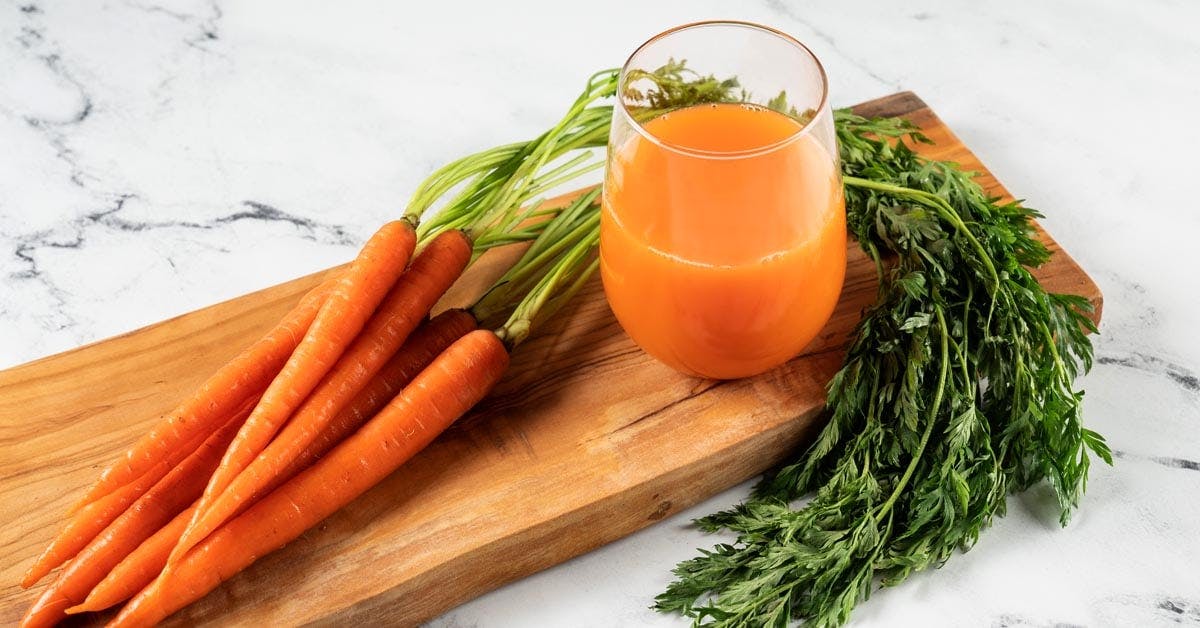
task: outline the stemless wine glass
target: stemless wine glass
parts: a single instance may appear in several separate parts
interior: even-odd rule
[[[636,50],[622,69],[609,140],[601,220],[601,272],[607,299],[624,330],[646,351],[679,371],[711,378],[739,378],[763,372],[797,355],[818,333],[833,312],[842,287],[846,261],[845,209],[826,74],[815,55],[796,39],[768,27],[739,22],[702,22],[679,27],[655,36]]]

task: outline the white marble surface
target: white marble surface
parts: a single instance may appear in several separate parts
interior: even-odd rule
[[[125,331],[346,260],[375,225],[396,214],[414,185],[436,165],[476,149],[533,135],[558,116],[592,70],[619,64],[636,44],[666,27],[697,19],[729,16],[772,24],[813,45],[832,75],[834,103],[845,105],[904,89],[915,90],[941,114],[1011,190],[1048,212],[1047,227],[1099,282],[1107,298],[1097,365],[1086,379],[1088,423],[1108,436],[1120,459],[1114,468],[1096,468],[1082,512],[1067,530],[1059,530],[1040,490],[1011,500],[1010,511],[971,552],[861,605],[854,619],[863,626],[1200,626],[1200,314],[1194,252],[1200,230],[1196,111],[1200,98],[1200,4],[1186,0],[965,3],[946,1],[856,3],[569,2],[258,2],[129,0],[5,2],[0,3],[0,367],[10,366]],[[433,626],[676,626],[684,622],[646,610],[674,563],[711,541],[687,527],[688,518],[734,503],[747,492],[744,485],[636,535],[475,600],[432,622]]]

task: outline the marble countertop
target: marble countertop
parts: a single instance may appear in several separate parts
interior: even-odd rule
[[[230,2],[219,0],[71,2],[0,2],[0,369],[75,347],[347,260],[375,226],[396,214],[417,182],[438,165],[479,148],[532,136],[555,120],[592,70],[619,64],[645,38],[678,23],[721,16],[763,22],[792,33],[815,49],[830,71],[834,104],[847,105],[908,88],[928,102],[1013,192],[1047,213],[1046,227],[1099,283],[1107,299],[1095,368],[1085,379],[1087,424],[1107,435],[1118,457],[1115,468],[1095,467],[1082,511],[1066,530],[1059,529],[1042,490],[1010,499],[1010,509],[972,551],[862,604],[853,617],[862,626],[1164,626],[1200,623],[1200,301],[1190,255],[1200,231],[1196,109],[1200,99],[1200,4],[1183,0],[972,3],[944,1],[845,3],[606,2],[586,4],[547,1],[534,3]],[[635,535],[474,600],[432,622],[432,626],[680,626],[685,622],[647,610],[653,596],[666,585],[671,565],[712,541],[687,526],[689,518],[735,503],[747,494],[745,484]]]

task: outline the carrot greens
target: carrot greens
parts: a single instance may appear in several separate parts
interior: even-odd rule
[[[970,171],[917,156],[908,143],[928,141],[909,123],[895,119],[868,119],[840,110],[835,115],[845,187],[849,229],[878,268],[878,297],[856,328],[845,363],[828,387],[829,422],[808,450],[761,482],[746,503],[696,521],[704,531],[733,531],[738,537],[676,567],[676,580],[657,599],[656,609],[685,613],[700,626],[783,626],[795,618],[815,626],[842,625],[876,585],[895,586],[917,571],[942,564],[958,550],[968,550],[994,518],[1005,513],[1007,495],[1046,479],[1058,497],[1061,524],[1066,525],[1085,488],[1090,452],[1111,464],[1111,454],[1102,436],[1081,426],[1082,394],[1072,381],[1092,364],[1090,304],[1082,297],[1047,293],[1029,271],[1048,260],[1050,253],[1036,238],[1031,219],[1041,215],[1017,202],[1002,203],[987,196]],[[794,500],[811,498],[798,508]]]

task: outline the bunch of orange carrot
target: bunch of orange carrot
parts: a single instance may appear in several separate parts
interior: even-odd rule
[[[513,318],[495,332],[479,329],[474,313],[451,309],[429,319],[429,311],[473,259],[473,238],[454,228],[429,236],[414,257],[418,237],[409,219],[387,223],[370,238],[353,262],[309,293],[273,329],[214,374],[107,469],[68,514],[69,521],[25,575],[21,586],[28,587],[65,564],[22,620],[22,626],[49,626],[74,613],[104,610],[131,598],[113,625],[151,625],[202,596],[258,558],[281,547],[370,488],[412,457],[489,392],[507,368],[509,349],[523,338],[534,315],[568,298],[592,270],[593,240],[563,241],[590,212],[596,193],[585,195],[531,232],[537,238],[519,263],[487,296],[488,312],[515,306]]]

